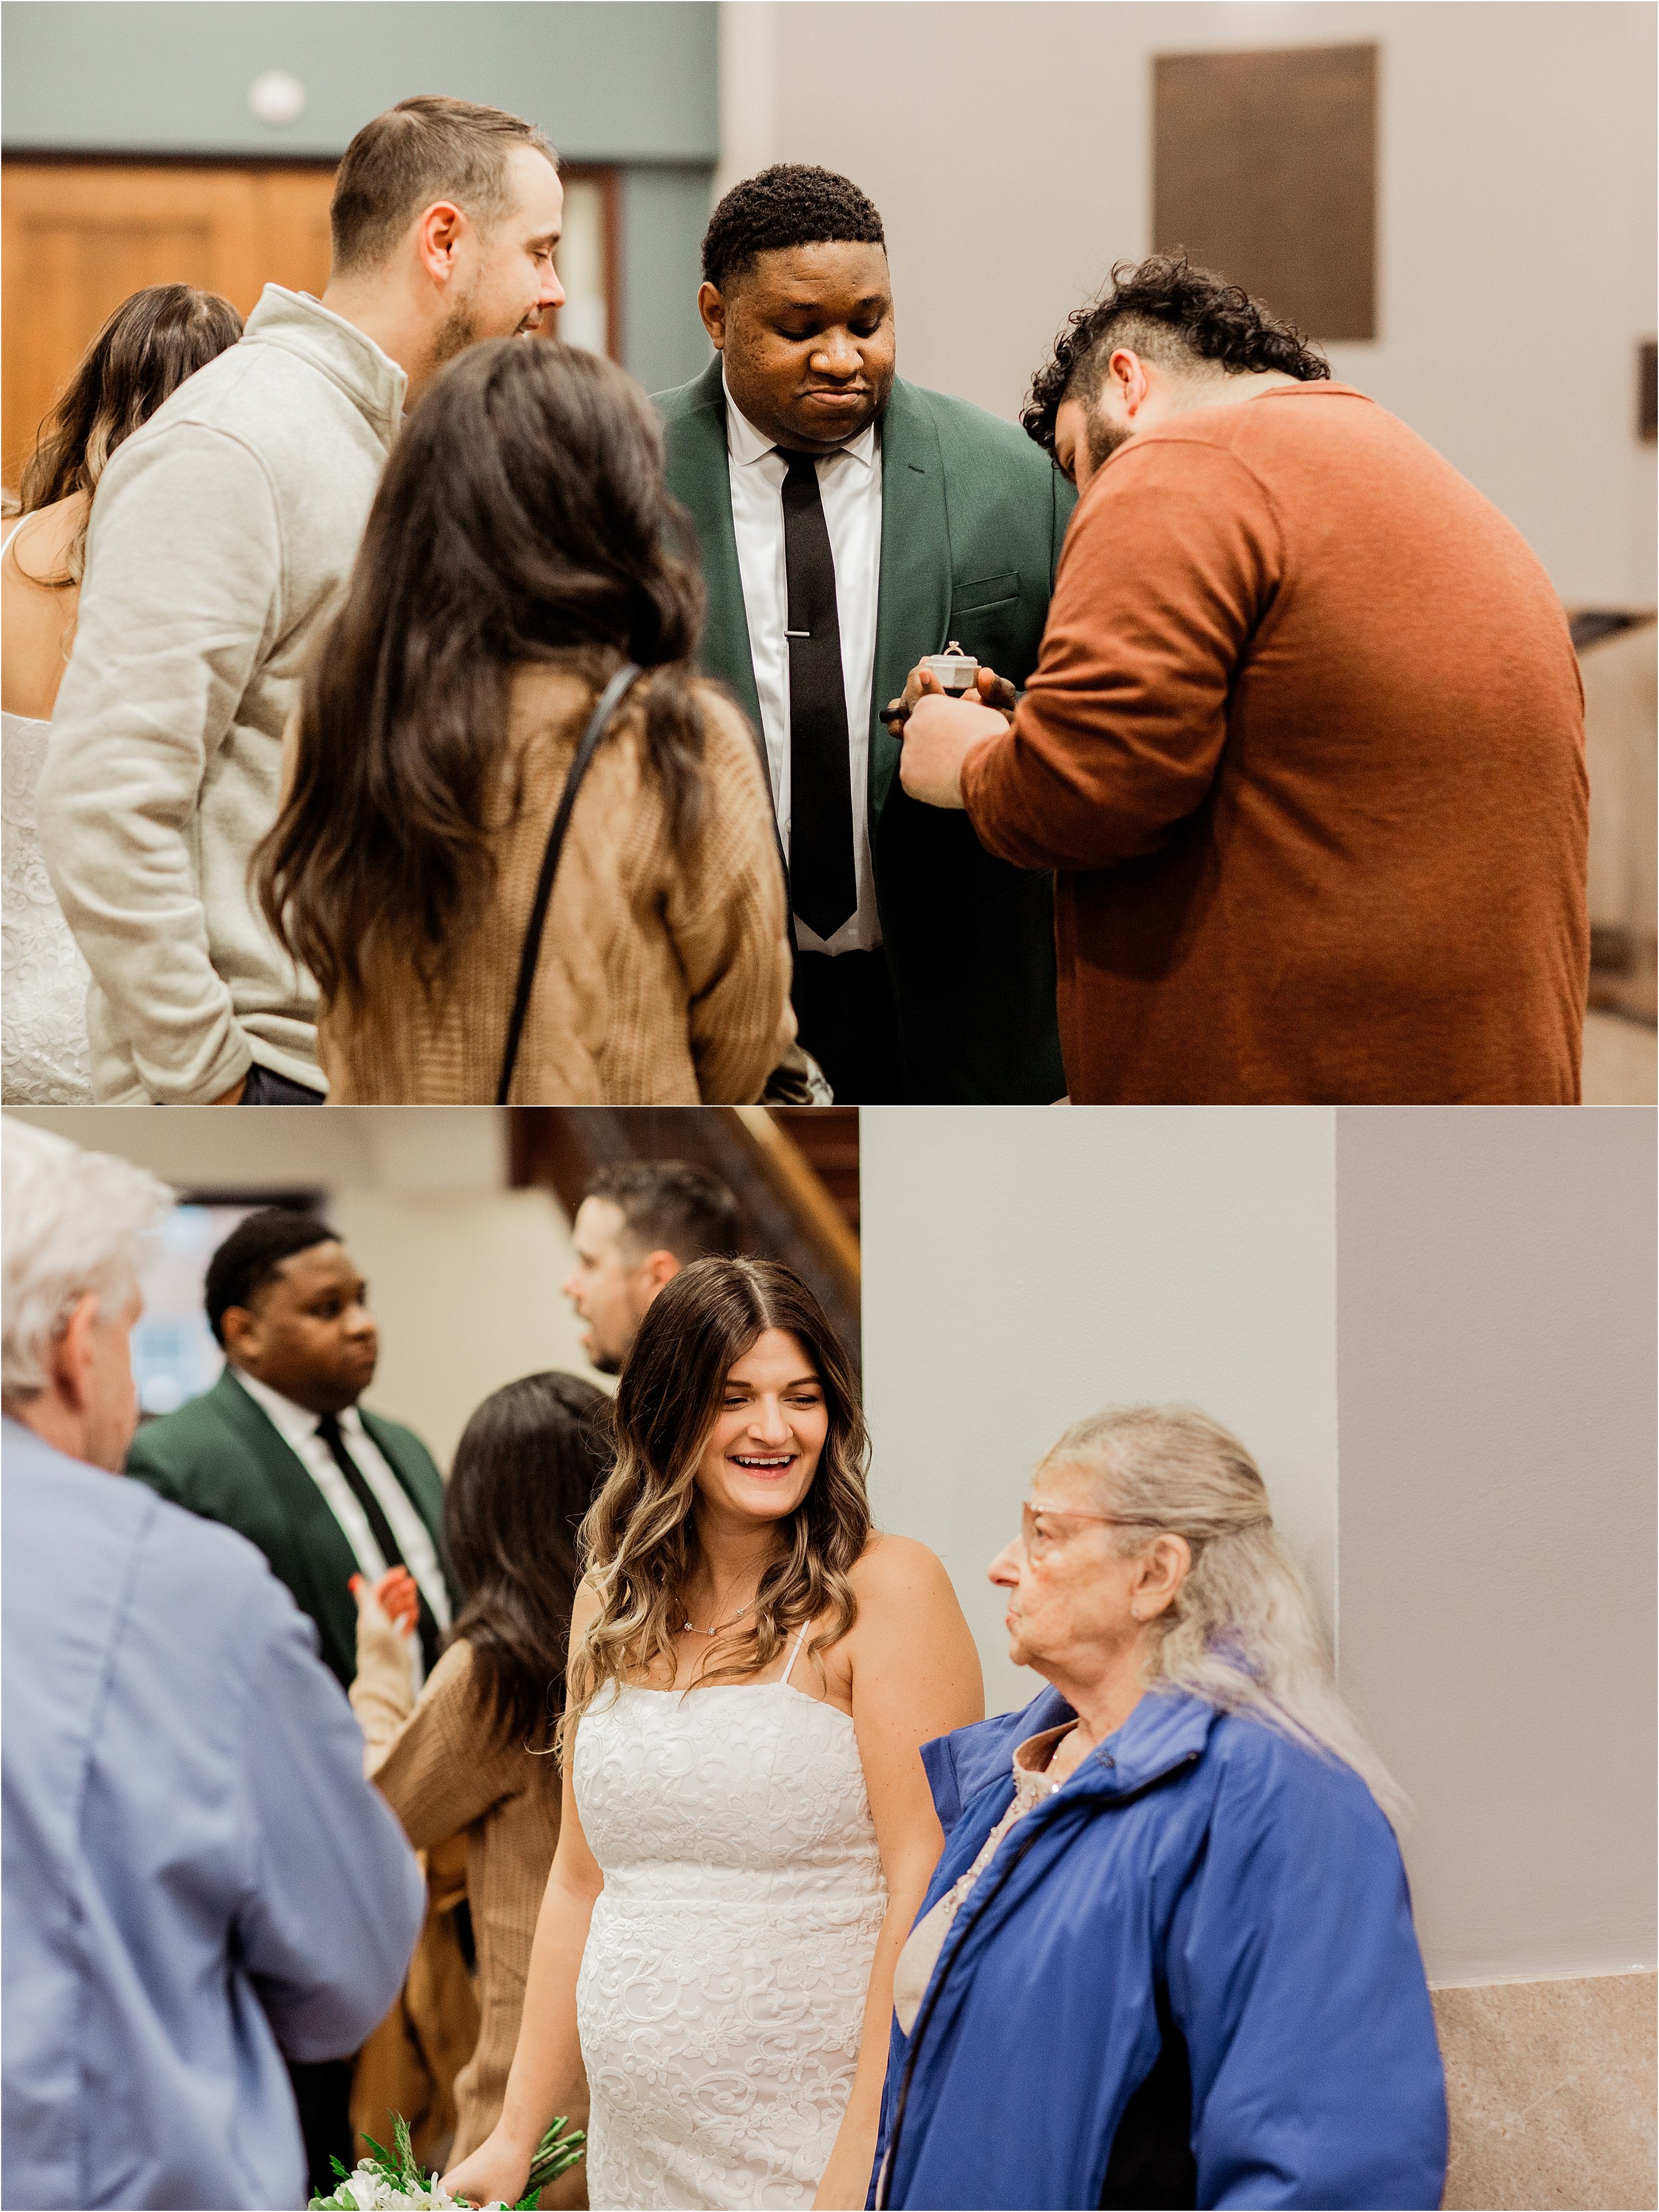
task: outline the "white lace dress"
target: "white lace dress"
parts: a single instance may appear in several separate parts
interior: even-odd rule
[[[852,1720],[789,1685],[799,1638],[782,1680],[765,1685],[718,1685],[683,1693],[627,1687],[604,1692],[580,1718],[572,1775],[584,1832],[605,1875],[580,1967],[576,2000],[580,2041],[592,2095],[587,2158],[589,2203],[607,2212],[654,2207],[795,2207],[810,2205],[846,2107],[858,2053],[863,2008],[886,1895]]]
[[[90,976],[57,901],[45,868],[35,823],[35,793],[51,732],[51,721],[4,713],[0,720],[0,1104],[78,1104],[92,1100],[85,1008]],[[2,559],[15,529],[0,544]]]

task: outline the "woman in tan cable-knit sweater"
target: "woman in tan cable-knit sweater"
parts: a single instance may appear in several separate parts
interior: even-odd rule
[[[579,787],[545,921],[510,1098],[516,1103],[690,1103],[752,1102],[793,1041],[786,892],[763,762],[743,714],[691,667],[703,617],[701,575],[673,543],[684,520],[664,488],[660,430],[641,392],[608,361],[559,345],[500,341],[470,348],[437,378],[392,453],[343,609],[313,663],[290,737],[286,799],[257,864],[265,914],[320,990],[319,1056],[337,1103],[485,1103],[496,1097],[522,950],[549,830],[594,701],[626,661],[640,667]]]
[[[477,2046],[457,2078],[455,2155],[465,2155],[495,2127],[515,2045],[532,1939],[559,1829],[560,1783],[550,1747],[562,1699],[570,1614],[578,1571],[574,1532],[611,1465],[604,1438],[605,1395],[580,1377],[556,1372],[531,1376],[495,1392],[473,1414],[458,1447],[445,1500],[444,1539],[464,1601],[447,1648],[416,1698],[411,1686],[409,1631],[414,1610],[399,1606],[396,1569],[380,1589],[385,1605],[359,1589],[358,1670],[349,1693],[366,1740],[365,1766],[417,1848],[432,1850],[454,1836],[465,1836],[467,1894],[477,1955]],[[581,2197],[562,2187],[562,2203]]]

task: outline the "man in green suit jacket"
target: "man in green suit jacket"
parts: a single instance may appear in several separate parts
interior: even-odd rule
[[[365,1285],[334,1231],[316,1218],[276,1207],[247,1217],[215,1255],[207,1271],[206,1301],[210,1322],[228,1357],[224,1373],[208,1393],[138,1431],[129,1452],[126,1472],[178,1504],[239,1531],[257,1547],[318,1629],[322,1657],[344,1686],[355,1676],[356,1608],[350,1584],[359,1572],[377,1582],[397,1564],[409,1568],[415,1583],[422,1650],[429,1669],[453,1602],[440,1558],[443,1482],[426,1446],[408,1429],[358,1407],[379,1356],[376,1325],[364,1305]]]
[[[791,883],[798,945],[794,1000],[802,1038],[847,1103],[1047,1103],[1066,1089],[1056,1030],[1051,880],[988,855],[963,817],[918,805],[896,776],[900,745],[882,716],[921,659],[953,642],[1018,685],[1036,664],[1061,539],[1075,495],[1019,429],[967,403],[897,380],[886,252],[878,214],[850,181],[818,168],[785,164],[737,185],[715,209],[704,242],[700,310],[718,353],[702,377],[656,401],[665,424],[669,487],[693,518],[709,601],[702,665],[729,686],[762,734]]]

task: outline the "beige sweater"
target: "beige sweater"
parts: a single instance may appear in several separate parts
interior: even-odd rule
[[[313,987],[278,948],[248,890],[248,859],[277,811],[282,738],[310,647],[338,605],[402,409],[405,374],[362,333],[317,302],[269,285],[238,343],[190,378],[109,461],[94,505],[75,648],[59,693],[37,800],[40,842],[55,890],[94,976],[88,1008],[95,1096],[105,1103],[206,1103],[232,1087],[254,1060],[319,1090]]]
[[[466,1836],[467,1892],[477,1953],[480,2032],[473,2057],[456,2078],[457,2130],[453,2158],[463,2159],[489,2135],[499,2115],[518,2033],[535,1925],[558,1837],[561,1790],[555,1759],[500,1741],[489,1727],[474,1679],[471,1646],[459,1640],[441,1656],[417,1699],[412,1699],[407,1644],[395,1632],[360,1626],[357,1674],[349,1694],[366,1740],[365,1771],[395,1811],[412,1845],[428,1850],[461,1832]]]
[[[742,714],[712,686],[703,686],[708,804],[702,832],[688,862],[673,851],[658,788],[642,758],[643,678],[615,719],[587,772],[573,811],[552,896],[512,1094],[514,1103],[675,1104],[753,1102],[794,1037],[785,896],[768,791],[753,737]],[[521,951],[550,823],[595,696],[589,678],[560,664],[527,665],[516,676],[509,722],[514,771],[523,766],[523,805],[501,831],[495,904],[483,927],[447,956],[445,994],[429,1008],[414,983],[372,1028],[326,1008],[319,1030],[322,1060],[335,1103],[491,1103],[495,1098]]]

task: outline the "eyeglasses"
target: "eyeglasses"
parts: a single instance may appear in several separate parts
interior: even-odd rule
[[[1028,1503],[1022,1509],[1021,1543],[1029,1559],[1037,1562],[1048,1556],[1065,1540],[1063,1532],[1059,1534],[1039,1525],[1042,1521],[1087,1520],[1115,1527],[1141,1525],[1123,1518],[1080,1509],[1058,1508]]]

